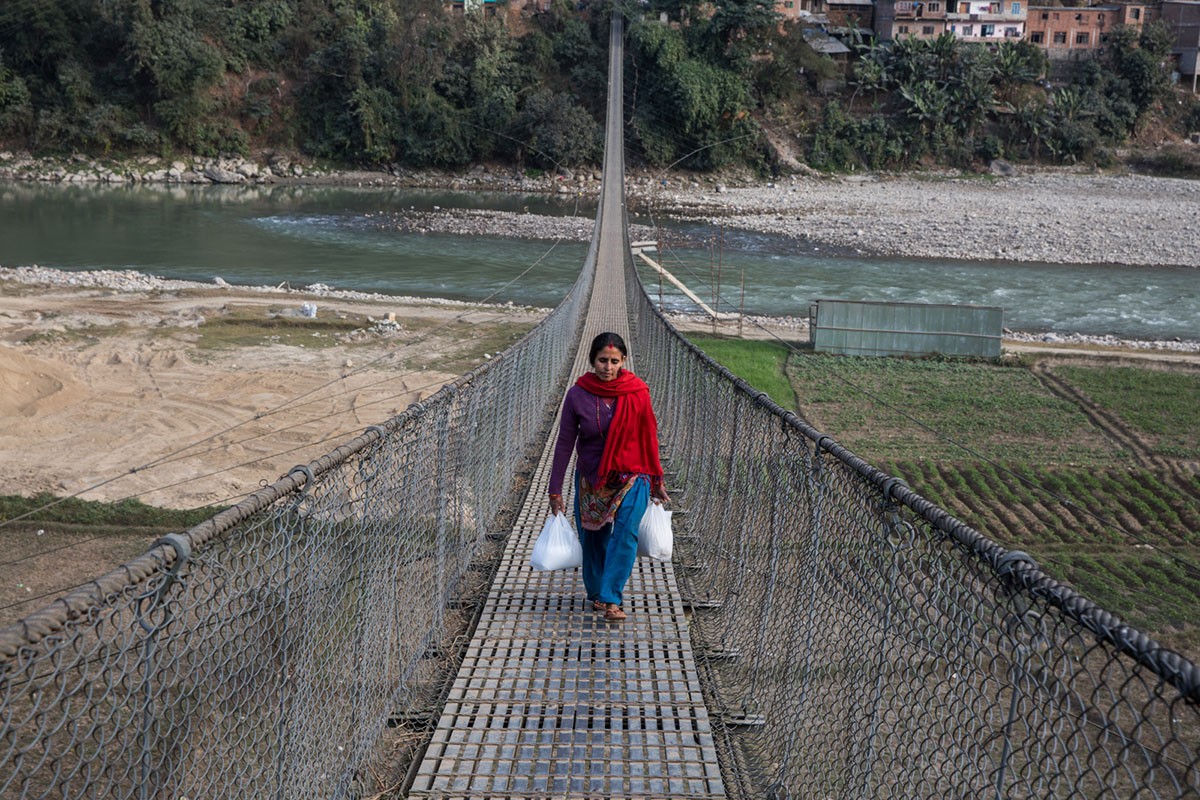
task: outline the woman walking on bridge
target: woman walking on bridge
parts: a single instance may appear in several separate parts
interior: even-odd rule
[[[629,351],[620,335],[606,331],[593,339],[589,353],[590,371],[581,375],[565,396],[549,487],[551,512],[563,512],[562,485],[572,450],[576,452],[574,516],[581,536],[583,555],[582,572],[589,602],[610,621],[623,620],[622,595],[637,556],[638,526],[652,496],[658,502],[669,502],[660,463],[656,421],[647,384],[624,367]]]

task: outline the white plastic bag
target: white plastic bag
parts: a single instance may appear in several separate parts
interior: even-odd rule
[[[531,558],[531,567],[537,571],[550,571],[576,568],[582,565],[582,546],[564,514],[560,512],[549,518],[543,527],[536,541]]]
[[[638,534],[638,556],[648,556],[659,561],[671,561],[673,548],[673,538],[670,521],[672,512],[667,510],[661,503],[650,502],[640,522]]]

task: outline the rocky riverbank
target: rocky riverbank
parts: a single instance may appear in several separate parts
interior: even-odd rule
[[[698,219],[725,226],[786,236],[811,246],[832,246],[864,254],[946,259],[1200,267],[1200,182],[1129,174],[1057,169],[997,176],[979,176],[953,172],[850,175],[799,174],[768,182],[744,172],[716,176],[630,170],[626,188],[631,210],[655,219]],[[543,173],[480,164],[462,173],[392,167],[381,171],[332,170],[280,154],[258,158],[180,158],[169,162],[152,156],[115,163],[81,156],[64,159],[35,159],[28,155],[0,151],[0,180],[75,183],[198,185],[317,184],[566,195],[589,199],[599,191],[599,174],[590,170]],[[399,229],[453,234],[585,239],[590,235],[590,220],[519,214],[444,209],[434,213],[398,214],[390,220]],[[634,229],[634,239],[658,238],[650,227]]]
[[[1135,175],[1043,172],[1007,178],[909,175],[897,176],[799,177],[752,187],[718,187],[715,192],[674,191],[664,186],[647,200],[665,214],[700,217],[725,226],[788,236],[803,241],[850,248],[865,253],[908,257],[1060,263],[1198,267],[1200,256],[1200,182]]]
[[[231,284],[216,276],[212,283],[163,278],[131,270],[101,270],[67,271],[33,265],[18,267],[0,267],[0,281],[52,288],[80,288],[105,289],[123,293],[175,292],[190,289],[224,289],[244,293],[294,295],[300,298],[328,298],[337,300],[398,303],[406,305],[438,306],[456,308],[520,309],[524,311],[546,311],[532,306],[518,306],[510,301],[502,304],[492,304],[431,297],[411,297],[338,289],[319,282],[296,288],[283,283],[278,286],[251,286]]]

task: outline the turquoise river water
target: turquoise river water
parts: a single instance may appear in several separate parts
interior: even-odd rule
[[[38,265],[63,269],[132,269],[157,276],[206,281],[218,276],[231,283],[299,287],[318,282],[337,288],[413,296],[441,297],[547,306],[556,304],[575,277],[587,247],[581,243],[561,243],[547,254],[551,242],[508,238],[401,233],[378,224],[378,216],[416,209],[465,207],[582,215],[590,220],[595,210],[538,196],[323,187],[115,187],[0,184],[0,266]],[[720,255],[721,309],[776,316],[803,316],[814,299],[823,298],[993,305],[1004,308],[1004,326],[1019,330],[1111,334],[1124,338],[1200,338],[1200,272],[1194,269],[901,259],[851,255],[774,236],[726,231]],[[709,249],[674,251],[666,264],[711,305],[716,272]],[[713,229],[678,223],[680,233],[711,238]],[[536,261],[538,265],[506,289],[502,288]],[[683,308],[682,297],[667,295],[667,304]],[[657,288],[657,279],[647,273],[643,278]]]

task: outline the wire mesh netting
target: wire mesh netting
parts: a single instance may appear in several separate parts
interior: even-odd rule
[[[554,414],[587,304],[592,275],[586,267],[565,302],[513,348],[424,401],[186,533],[167,535],[142,556],[0,632],[0,797],[329,797],[362,795],[367,773],[388,756],[379,747],[385,725],[412,708],[429,704],[427,673],[459,591],[498,520],[512,513]]]
[[[626,300],[601,300],[607,315],[628,311],[638,372],[651,386],[676,499],[686,510],[673,566],[687,601],[709,711],[720,722],[723,790],[741,797],[841,797],[1200,797],[1200,670],[1044,574],[1029,555],[999,547],[751,389],[678,336],[641,290],[626,249]],[[430,671],[476,557],[521,497],[523,477],[542,449],[579,340],[597,261],[595,238],[586,264],[568,299],[517,345],[437,394],[186,533],[167,535],[144,555],[0,632],[0,796],[8,798],[356,797],[370,794],[388,724],[437,700]]]
[[[1175,798],[1200,796],[1200,670],[1044,574],[1029,555],[999,547],[741,382],[675,333],[640,289],[633,288],[629,298],[641,373],[654,390],[664,448],[685,492],[686,526],[674,559],[682,591],[693,610],[692,628],[712,714],[724,722],[727,787],[749,797],[821,797]]]

